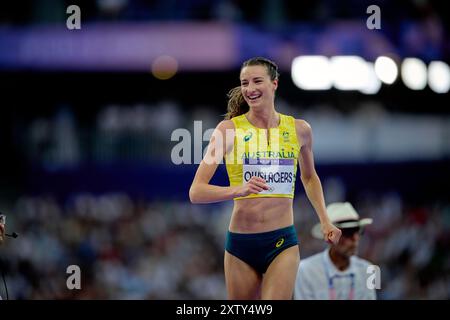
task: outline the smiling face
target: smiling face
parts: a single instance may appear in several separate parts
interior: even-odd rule
[[[242,68],[240,76],[241,84],[241,91],[244,98],[250,108],[256,108],[261,106],[273,104],[276,88],[277,90],[278,83],[278,79],[271,80],[266,67],[262,65],[250,65]]]

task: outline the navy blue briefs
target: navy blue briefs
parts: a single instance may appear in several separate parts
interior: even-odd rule
[[[253,267],[256,271],[262,274],[265,273],[270,264],[275,258],[279,254],[284,250],[290,247],[298,244],[298,241],[295,227],[292,225],[287,227],[267,232],[259,233],[236,233],[228,231],[226,238],[225,250],[231,254]]]

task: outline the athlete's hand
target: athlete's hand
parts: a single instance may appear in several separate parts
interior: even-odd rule
[[[251,194],[256,194],[264,190],[268,190],[270,188],[269,187],[264,179],[259,177],[253,176],[248,182],[241,186],[239,186],[237,191],[238,197],[243,197],[247,196]]]
[[[342,231],[332,224],[328,222],[322,224],[321,227],[324,237],[325,241],[331,244],[338,244],[339,241],[342,233]]]

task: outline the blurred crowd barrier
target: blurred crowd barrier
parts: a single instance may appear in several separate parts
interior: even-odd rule
[[[65,202],[59,202],[50,196],[23,196],[17,200],[8,216],[8,230],[19,232],[21,237],[7,242],[0,251],[2,267],[6,274],[10,298],[17,299],[226,299],[226,294],[223,273],[223,248],[232,206],[231,202],[212,205],[193,205],[187,202],[149,201],[131,198],[124,193],[98,194],[75,194]],[[450,243],[450,203],[445,201],[414,205],[405,202],[398,193],[377,194],[368,192],[362,194],[353,202],[361,216],[374,218],[374,224],[368,227],[361,241],[359,255],[381,267],[381,290],[377,291],[379,299],[450,299],[450,256],[448,250]],[[305,258],[324,249],[326,244],[311,237],[310,230],[318,220],[304,194],[295,199],[295,222],[300,241],[301,257]],[[70,290],[66,287],[67,269],[71,264],[81,267],[81,290]],[[325,181],[325,187],[331,201],[340,200],[343,195],[339,182]]]
[[[223,20],[228,21],[244,21],[269,26],[278,26],[288,23],[294,23],[300,21],[317,21],[322,22],[332,19],[344,19],[360,17],[367,17],[366,10],[370,5],[376,4],[386,11],[384,15],[387,20],[404,19],[408,18],[423,19],[442,16],[444,13],[440,11],[444,6],[438,2],[430,0],[418,1],[411,1],[398,3],[385,0],[379,0],[375,2],[367,0],[342,0],[339,6],[331,0],[297,2],[293,0],[264,0],[256,6],[244,0],[191,0],[187,1],[159,0],[104,0],[92,1],[84,0],[60,1],[56,2],[47,0],[27,0],[19,4],[12,2],[5,5],[0,16],[0,22],[14,24],[49,23],[63,21],[65,17],[65,9],[70,5],[79,5],[87,21],[167,21],[193,21]]]
[[[10,226],[16,229],[20,236],[15,242],[8,243],[0,252],[11,298],[18,299],[186,299],[192,298],[211,299],[223,299],[225,294],[224,281],[221,271],[222,246],[226,224],[223,220],[226,215],[220,207],[213,210],[184,203],[134,201],[124,194],[110,194],[98,197],[88,194],[79,194],[64,204],[58,203],[50,197],[24,197],[17,200],[13,214],[8,217]],[[81,290],[69,291],[66,286],[66,270],[69,265],[78,265],[81,269]]]
[[[179,72],[194,71],[228,71],[238,68],[243,61],[254,56],[262,56],[269,57],[277,62],[281,71],[289,71],[294,58],[303,55],[345,56],[357,55],[372,63],[380,56],[388,55],[398,63],[402,58],[415,57],[424,60],[427,64],[434,60],[446,61],[449,54],[448,44],[448,35],[442,21],[433,16],[425,21],[409,20],[400,20],[394,24],[384,20],[383,29],[374,31],[367,28],[365,18],[314,23],[288,24],[281,28],[262,28],[249,24],[238,24],[215,21],[170,23],[166,22],[124,23],[115,22],[105,23],[92,23],[84,22],[80,31],[68,30],[65,23],[46,25],[34,25],[23,27],[0,26],[0,46],[8,49],[0,52],[0,70],[44,71],[52,70],[71,71],[118,71],[153,72],[157,78],[166,72],[168,79]]]
[[[106,105],[97,112],[96,121],[90,124],[82,123],[75,112],[65,105],[51,116],[34,118],[30,122],[20,123],[21,130],[16,130],[24,156],[32,162],[47,166],[64,167],[76,166],[86,162],[101,163],[124,161],[171,161],[172,149],[184,139],[171,137],[175,130],[182,129],[189,131],[189,141],[192,164],[194,160],[194,145],[206,147],[212,131],[205,135],[207,130],[214,128],[224,117],[214,107],[194,107],[192,112],[185,112],[181,104],[168,101],[163,101],[157,104],[117,105]],[[307,110],[279,99],[276,106],[280,112],[308,121],[313,129],[316,160],[319,164],[326,163],[381,162],[392,161],[441,160],[450,156],[450,144],[447,138],[450,134],[450,117],[446,115],[394,113],[387,111],[381,102],[362,102],[355,106],[355,112],[345,113],[330,105],[310,105]],[[197,129],[194,122],[198,122]]]

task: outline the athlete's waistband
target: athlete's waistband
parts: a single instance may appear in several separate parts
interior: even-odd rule
[[[268,238],[275,236],[277,236],[281,233],[286,233],[293,232],[297,233],[296,232],[294,224],[289,226],[269,231],[257,233],[239,233],[233,232],[228,230],[227,232],[235,238],[243,238],[247,239],[252,238],[259,238],[259,239],[267,237]]]

